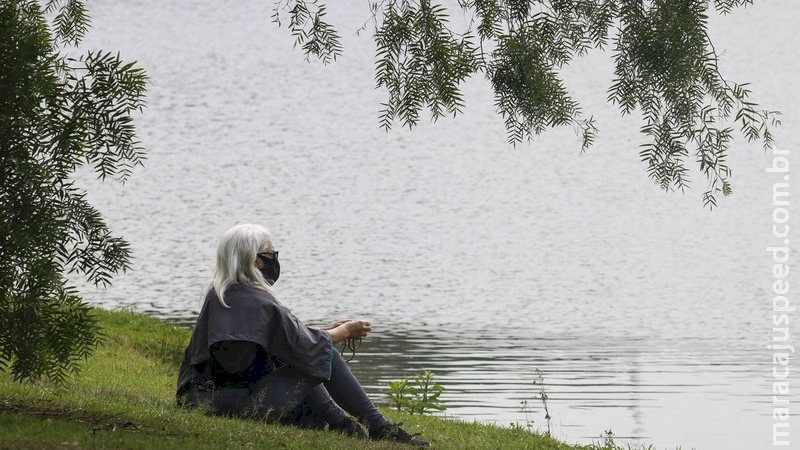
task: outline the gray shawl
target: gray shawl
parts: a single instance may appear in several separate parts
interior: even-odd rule
[[[268,355],[277,357],[288,365],[322,381],[330,379],[333,350],[333,343],[328,332],[307,327],[269,293],[251,286],[233,285],[225,292],[225,300],[230,308],[223,308],[212,288],[207,294],[180,368],[176,394],[179,400],[192,384],[200,386],[211,386],[213,382],[209,361],[211,357],[210,347],[220,341],[248,341],[259,345]]]

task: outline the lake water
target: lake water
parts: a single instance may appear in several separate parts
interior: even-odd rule
[[[509,146],[487,82],[477,78],[466,84],[467,109],[463,115],[409,130],[380,131],[377,118],[384,92],[374,91],[374,46],[368,32],[357,38],[354,31],[370,18],[366,4],[330,5],[330,19],[343,34],[344,55],[331,66],[307,62],[287,31],[270,22],[272,1],[91,1],[92,28],[83,47],[119,50],[124,58],[139,61],[151,78],[149,107],[137,123],[149,158],[126,185],[97,181],[86,171],[78,176],[114,230],[129,240],[135,253],[134,269],[106,290],[80,284],[89,302],[111,308],[131,308],[173,321],[191,324],[199,310],[199,296],[211,273],[218,235],[237,222],[257,222],[271,229],[283,263],[278,295],[300,318],[313,325],[341,318],[369,318],[374,330],[350,366],[379,402],[387,382],[428,368],[445,388],[447,416],[505,424],[532,422],[539,431],[547,428],[534,379],[537,368],[543,375],[555,436],[569,442],[591,442],[610,429],[618,442],[652,444],[660,448],[747,450],[768,448],[771,443],[771,314],[771,234],[771,186],[776,180],[763,172],[769,160],[760,147],[737,139],[730,156],[735,193],[711,213],[701,206],[705,180],[694,170],[692,191],[665,194],[652,183],[638,157],[638,117],[624,118],[604,100],[613,72],[607,55],[595,51],[564,72],[571,92],[597,120],[601,133],[595,146],[582,156],[573,129],[551,130],[531,144]],[[751,82],[757,101],[785,113],[777,146],[797,152],[797,40],[794,23],[800,8],[796,2],[758,2],[725,18],[713,17],[711,32],[728,79]],[[800,440],[800,424],[793,413],[793,442]]]

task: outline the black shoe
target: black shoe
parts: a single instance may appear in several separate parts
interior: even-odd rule
[[[377,440],[384,440],[400,442],[420,447],[429,447],[429,443],[408,433],[399,426],[403,423],[397,424],[388,422],[382,427],[375,430],[370,429],[369,435],[370,439]]]
[[[362,439],[367,439],[367,434],[359,423],[353,418],[348,416],[348,417],[339,423],[334,425],[332,424],[329,425],[329,429],[357,438]]]

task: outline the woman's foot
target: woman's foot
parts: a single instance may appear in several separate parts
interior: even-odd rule
[[[362,439],[367,439],[367,434],[359,423],[353,418],[348,416],[348,417],[337,424],[333,425],[329,425],[329,429],[357,438]]]
[[[399,442],[421,447],[428,447],[429,443],[410,434],[401,428],[400,427],[401,424],[395,424],[387,421],[386,424],[380,428],[374,430],[370,429],[369,435],[370,439],[377,440],[386,440]]]

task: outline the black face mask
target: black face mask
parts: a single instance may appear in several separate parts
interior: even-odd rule
[[[280,274],[280,265],[277,254],[271,258],[267,258],[261,257],[261,259],[264,264],[259,270],[266,281],[270,286],[274,284],[278,279]]]

